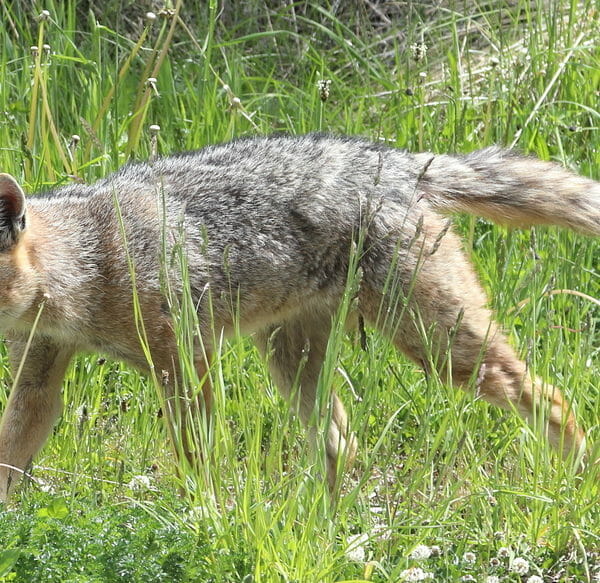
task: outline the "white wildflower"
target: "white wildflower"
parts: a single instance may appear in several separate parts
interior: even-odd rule
[[[428,47],[425,42],[421,41],[422,42],[417,42],[410,45],[410,49],[413,59],[418,62],[424,59],[427,53]]]
[[[409,555],[409,558],[416,560],[421,560],[428,559],[432,554],[432,549],[426,545],[421,544],[417,546],[413,549]]]
[[[475,553],[471,552],[465,552],[463,556],[463,561],[470,564],[474,564],[476,560],[476,556]]]
[[[540,576],[536,575],[531,575],[526,581],[526,583],[544,583],[543,580]]]
[[[526,575],[529,570],[529,565],[528,561],[520,557],[516,557],[512,562],[510,566],[510,571],[517,573],[519,575]]]
[[[318,80],[316,84],[319,94],[321,101],[326,102],[330,95],[330,88],[332,81],[328,79],[324,79],[322,80]]]
[[[89,417],[88,416],[88,411],[86,405],[82,405],[76,409],[76,416],[77,418],[79,423],[81,424],[87,421]]]
[[[346,551],[346,555],[349,560],[356,562],[365,562],[366,554],[365,547],[369,539],[368,535],[364,533],[349,536],[347,540],[348,545]]]
[[[485,580],[485,583],[500,583],[500,579],[498,576],[492,575],[491,576],[487,576]]]
[[[384,524],[379,523],[374,525],[371,532],[371,536],[380,540],[389,540],[391,537],[391,532],[390,527]]]
[[[429,579],[433,579],[433,574],[425,571],[418,567],[412,567],[405,570],[400,573],[400,581],[406,581],[410,582],[423,581]]]
[[[144,475],[136,475],[130,480],[128,484],[128,488],[129,488],[133,491],[139,492],[149,490],[151,486],[151,483],[149,477]]]
[[[40,491],[47,493],[54,494],[55,494],[55,490],[54,489],[50,484],[39,478],[38,477],[35,481]]]
[[[148,77],[146,80],[146,85],[151,88],[152,91],[157,95],[159,95],[157,87],[157,78],[153,77]]]

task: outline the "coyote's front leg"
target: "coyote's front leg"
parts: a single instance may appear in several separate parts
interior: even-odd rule
[[[46,337],[34,338],[26,354],[26,342],[19,340],[8,341],[9,353],[14,383],[0,425],[0,500],[5,501],[36,453],[40,450],[50,433],[62,407],[61,387],[65,371],[71,359],[72,351],[56,344]],[[20,376],[16,374],[22,365]]]

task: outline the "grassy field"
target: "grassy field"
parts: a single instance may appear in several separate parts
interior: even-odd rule
[[[212,371],[217,406],[209,446],[212,459],[198,476],[181,467],[179,479],[160,416],[160,400],[152,384],[132,370],[94,355],[79,358],[70,369],[64,387],[65,410],[53,436],[34,464],[34,481],[0,511],[0,581],[35,582],[167,581],[218,582],[502,581],[507,582],[600,581],[600,468],[578,474],[552,454],[539,434],[516,417],[443,385],[435,375],[426,376],[369,330],[366,350],[354,335],[334,337],[325,377],[348,404],[361,451],[337,501],[331,502],[322,479],[322,456],[311,453],[299,422],[279,396],[249,340],[241,338],[223,344]],[[381,4],[377,2],[271,3],[257,0],[223,8],[217,1],[174,3],[173,10],[146,16],[143,4],[108,0],[92,14],[86,1],[2,2],[0,13],[0,171],[14,174],[30,191],[104,176],[128,160],[193,148],[246,135],[319,130],[360,135],[412,150],[464,152],[495,143],[513,146],[600,180],[600,12],[595,1],[488,0]],[[600,306],[600,250],[596,241],[552,228],[513,232],[467,216],[455,219],[501,323],[532,371],[563,388],[591,442],[600,442]],[[2,409],[11,383],[4,357],[0,362]],[[318,81],[330,81],[328,97],[318,87]]]

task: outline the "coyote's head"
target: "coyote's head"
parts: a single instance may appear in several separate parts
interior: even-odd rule
[[[13,177],[7,174],[0,174],[0,331],[17,325],[19,319],[31,306],[39,291],[36,274],[31,261],[30,245],[28,241],[28,232],[25,196],[22,189]]]

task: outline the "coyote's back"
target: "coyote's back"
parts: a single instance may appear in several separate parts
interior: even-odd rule
[[[208,371],[214,339],[238,329],[251,333],[268,360],[274,379],[308,425],[314,409],[317,385],[332,324],[346,286],[351,264],[360,268],[355,312],[390,338],[409,357],[458,387],[473,388],[474,378],[480,395],[496,405],[516,409],[527,419],[543,408],[551,442],[566,455],[579,452],[584,437],[557,389],[527,375],[526,368],[493,322],[484,293],[443,212],[466,211],[512,225],[555,224],[600,236],[600,185],[553,165],[492,147],[464,156],[411,154],[358,139],[312,135],[247,139],[129,166],[90,186],[74,185],[26,200],[15,179],[0,175],[0,328],[8,338],[12,367],[20,370],[0,427],[0,493],[4,497],[47,437],[61,409],[60,386],[69,360],[80,350],[96,350],[128,362],[154,375],[165,391],[165,408],[177,450],[193,461],[200,448],[190,441],[186,418],[212,406]],[[203,391],[191,388],[188,400],[177,397],[183,392],[178,345],[165,288],[180,295],[188,284],[201,326],[193,357]],[[355,445],[341,400],[332,392],[326,448],[329,484],[334,487],[341,459],[354,456]],[[28,343],[34,321],[37,330]]]

